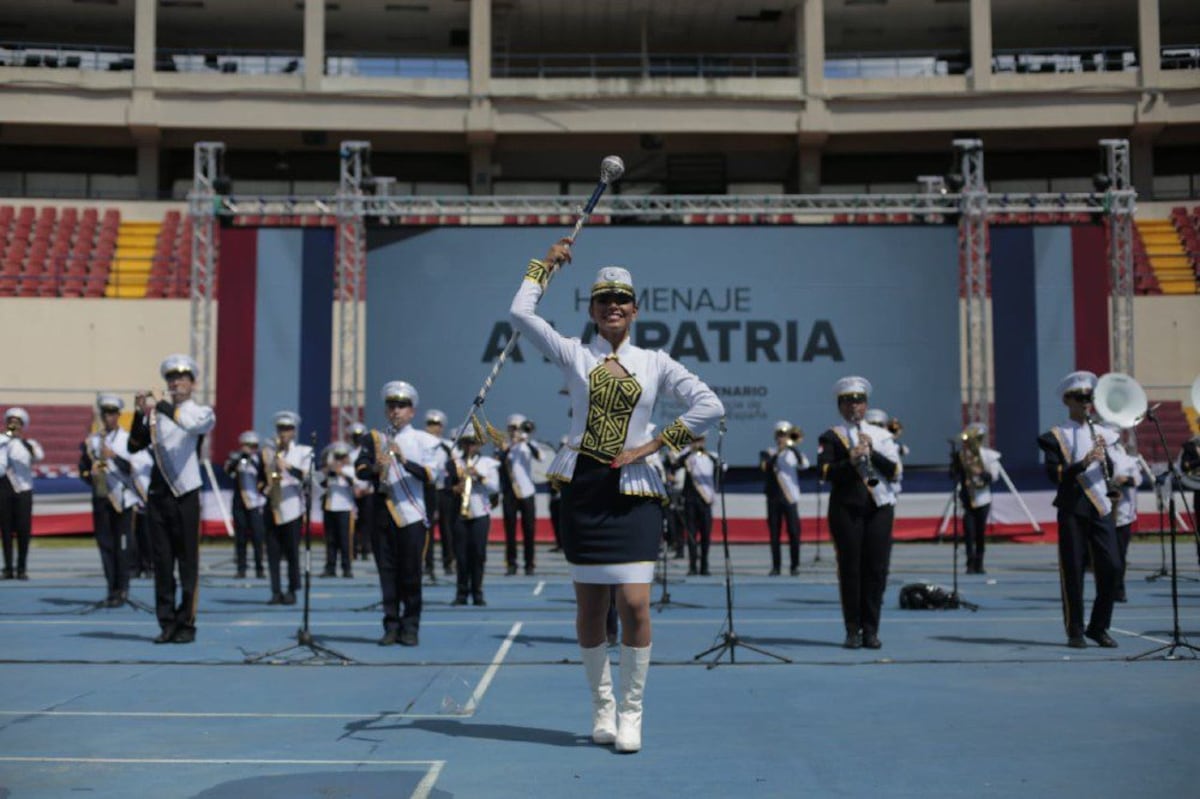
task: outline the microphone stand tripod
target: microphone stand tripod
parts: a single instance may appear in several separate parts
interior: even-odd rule
[[[668,588],[668,551],[670,547],[669,535],[670,526],[668,514],[675,514],[675,522],[679,521],[678,515],[672,504],[668,504],[665,509],[663,520],[663,534],[660,546],[659,578],[661,590],[660,598],[652,605],[660,612],[670,606],[685,608],[699,608],[703,606],[672,600]],[[685,523],[684,529],[680,531],[684,536],[690,535]]]
[[[297,631],[295,644],[246,658],[245,664],[272,663],[298,663],[312,665],[322,665],[329,662],[345,665],[357,662],[351,658],[318,642],[309,629],[310,612],[312,541],[312,508],[315,465],[317,458],[315,431],[310,437],[313,453],[303,485],[304,511],[303,523],[305,548],[304,557],[304,596],[301,628]],[[282,655],[296,650],[308,650],[308,656],[298,659],[278,659]]]
[[[958,562],[960,513],[959,506],[960,491],[966,488],[966,471],[962,461],[960,452],[951,440],[951,462],[954,466],[953,470],[955,482],[952,501],[953,507],[952,537],[953,543],[952,572],[952,589],[950,597],[945,606],[946,609],[966,608],[974,612],[978,611],[979,606],[964,599],[958,593]]]
[[[723,456],[723,445],[726,428],[723,418],[719,426],[717,475],[721,504],[721,528],[725,575],[726,619],[720,637],[720,642],[694,656],[693,660],[699,660],[712,653],[717,653],[707,667],[709,669],[715,668],[728,653],[730,664],[736,663],[736,647],[741,647],[784,663],[792,663],[791,659],[747,643],[740,638],[735,631],[733,617],[732,566],[729,546],[725,486],[725,462]]]
[[[1177,534],[1175,492],[1178,490],[1182,496],[1182,487],[1174,462],[1168,460],[1168,468],[1170,491],[1168,502],[1168,508],[1170,531],[1171,570],[1170,574],[1173,623],[1171,642],[1127,659],[1131,661],[1154,657],[1162,653],[1162,659],[1169,660],[1181,659],[1175,654],[1177,649],[1189,653],[1191,658],[1196,658],[1200,649],[1185,641],[1180,628],[1178,588],[1177,546],[1176,538]],[[1153,408],[1146,411],[1146,417],[1153,422],[1164,452],[1169,452],[1161,426]],[[1183,506],[1187,509],[1186,497],[1183,497]],[[1193,523],[1193,533],[1197,532]]]

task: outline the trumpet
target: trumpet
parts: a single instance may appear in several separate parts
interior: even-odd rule
[[[975,490],[980,490],[987,487],[989,481],[984,472],[984,466],[981,451],[981,437],[965,430],[960,436],[962,446],[959,452],[959,460],[969,487]]]
[[[902,436],[904,428],[900,419],[893,417],[887,422],[886,429],[891,432],[894,438],[898,438]]]
[[[799,426],[794,426],[789,430],[788,435],[789,439],[794,443],[802,442],[805,437],[804,431]]]
[[[461,501],[460,512],[465,519],[469,513],[470,499],[473,486],[472,472],[474,467],[474,461],[468,456],[464,461],[464,478],[462,484],[462,497]]]
[[[865,430],[865,424],[860,420],[857,427],[860,442],[866,442],[868,449],[868,453],[855,459],[855,466],[859,474],[866,482],[869,487],[873,488],[878,485],[879,479],[874,466],[870,458],[870,449],[872,445],[872,440]]]
[[[14,438],[17,437],[17,433],[20,425],[18,420],[14,418],[10,418],[7,423],[6,431],[8,435]]]
[[[109,494],[107,475],[108,466],[107,461],[102,454],[102,446],[103,438],[101,434],[97,434],[94,440],[95,444],[92,454],[92,464],[91,479],[94,496],[98,498],[107,498]]]
[[[273,510],[278,510],[283,502],[282,476],[278,464],[278,457],[282,448],[281,439],[277,436],[273,442],[273,447],[267,448],[263,451],[264,466],[267,470],[267,481],[268,487],[267,496]]]

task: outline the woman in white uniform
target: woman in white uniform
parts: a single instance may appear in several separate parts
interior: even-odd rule
[[[588,343],[563,336],[534,312],[552,271],[571,260],[568,238],[553,245],[544,261],[533,260],[510,308],[513,326],[564,372],[572,408],[572,423],[567,446],[559,450],[547,474],[562,485],[561,527],[564,552],[569,563],[577,600],[577,635],[593,699],[593,741],[614,744],[618,752],[637,752],[641,745],[642,699],[651,651],[650,589],[662,528],[663,501],[668,497],[660,476],[645,460],[665,445],[677,451],[702,434],[724,414],[724,407],[710,388],[664,352],[641,349],[630,342],[631,327],[638,313],[631,273],[620,267],[601,267],[592,287],[589,314],[598,334]],[[619,707],[613,693],[606,643],[605,622],[613,584],[621,620],[620,687]],[[666,394],[688,409],[653,437],[647,430],[658,394]]]

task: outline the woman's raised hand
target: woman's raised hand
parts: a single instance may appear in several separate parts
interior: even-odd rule
[[[546,259],[546,263],[557,267],[563,264],[568,263],[572,260],[571,249],[571,239],[568,237],[564,237],[550,247]]]

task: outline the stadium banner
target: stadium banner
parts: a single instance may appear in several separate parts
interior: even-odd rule
[[[961,430],[959,284],[955,228],[945,226],[829,227],[749,227],[616,226],[587,228],[577,247],[574,262],[551,283],[538,312],[566,335],[588,338],[593,334],[587,316],[590,285],[599,266],[618,264],[632,270],[640,305],[633,339],[641,346],[665,349],[715,389],[727,407],[726,460],[733,466],[757,465],[759,451],[770,444],[774,421],[787,419],[807,431],[802,450],[815,461],[817,435],[837,420],[832,383],[846,374],[863,374],[874,383],[872,404],[903,420],[911,463],[940,463],[946,458],[946,439]],[[406,379],[418,387],[422,409],[441,408],[457,426],[511,332],[508,309],[530,258],[541,257],[564,230],[559,227],[371,229],[367,269],[366,414],[369,425],[383,424],[379,387],[389,379]],[[506,415],[519,411],[537,423],[539,439],[556,443],[569,427],[561,373],[526,342],[521,341],[484,406],[487,417],[501,428]],[[661,426],[680,413],[677,404],[661,401],[654,421]]]
[[[218,462],[235,447],[239,432],[253,428],[265,439],[274,435],[272,415],[279,410],[294,410],[303,417],[297,439],[305,444],[313,431],[322,445],[329,438],[330,422],[332,298],[334,270],[334,232],[332,228],[223,228],[222,232],[217,286],[218,316],[216,351],[216,391],[217,425],[213,433],[213,459]]]

